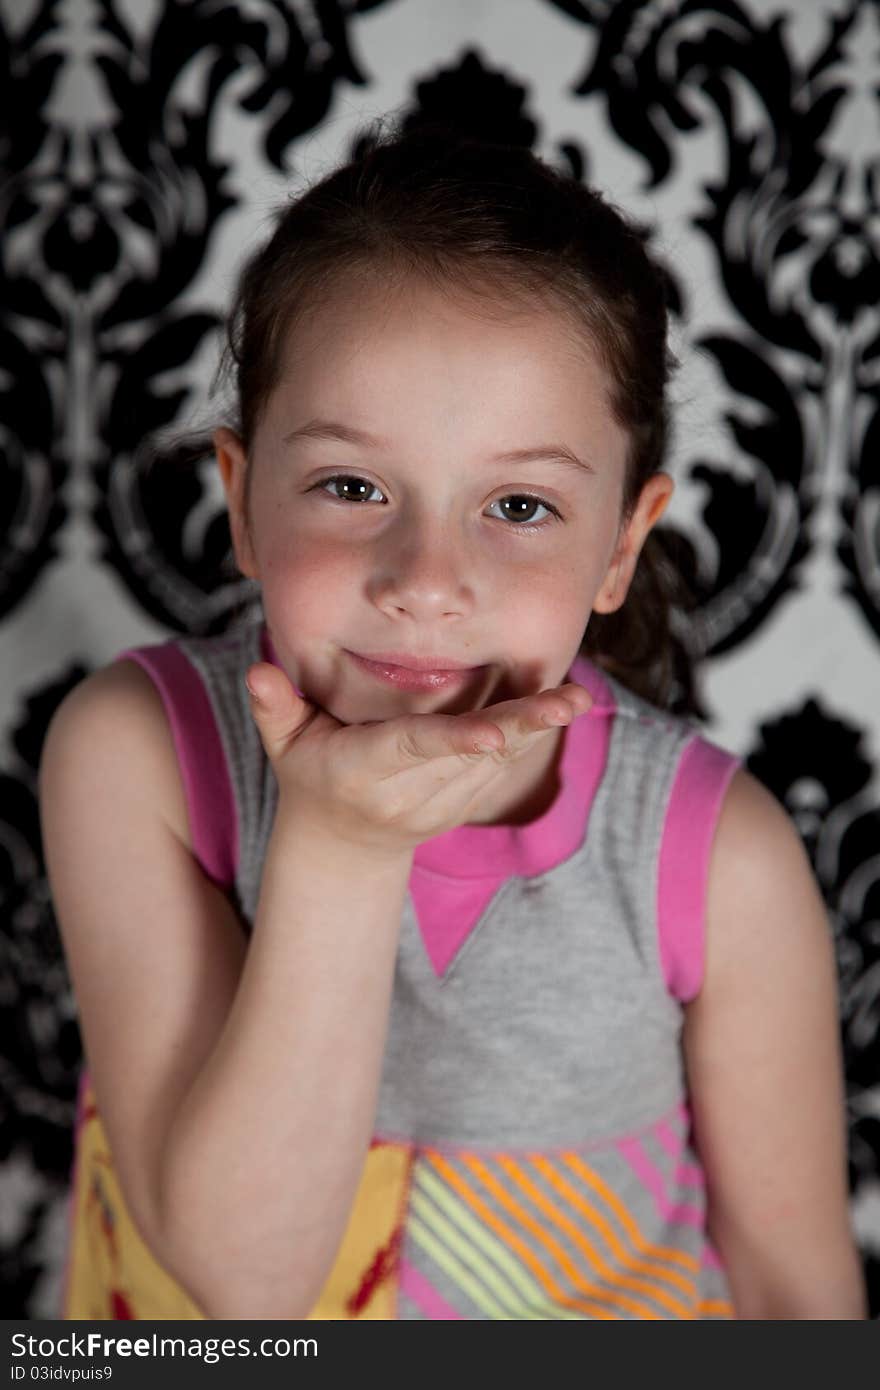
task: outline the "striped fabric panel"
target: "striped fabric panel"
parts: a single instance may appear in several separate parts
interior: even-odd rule
[[[520,1319],[577,1318],[578,1314],[553,1305],[539,1281],[487,1224],[476,1217],[468,1204],[439,1174],[426,1156],[426,1162],[416,1162],[411,1193],[411,1218],[407,1231],[419,1247],[460,1287],[487,1318]]]
[[[730,1308],[716,1300],[711,1310],[700,1301],[700,1258],[686,1249],[652,1243],[643,1235],[638,1219],[597,1170],[578,1153],[512,1155],[503,1153],[442,1152],[428,1147],[417,1152],[411,1175],[410,1202],[406,1225],[406,1261],[401,1273],[401,1290],[425,1318],[532,1319],[690,1319],[701,1316],[730,1316]]]
[[[659,1159],[659,1152],[652,1153],[648,1136],[620,1139],[615,1147],[626,1160],[635,1175],[652,1197],[659,1215],[669,1224],[687,1224],[701,1230],[705,1223],[705,1210],[702,1175],[689,1165],[684,1165],[688,1175],[693,1178],[692,1186],[698,1189],[698,1200],[678,1201],[682,1165],[678,1161],[671,1167]],[[677,1161],[678,1155],[672,1155]]]
[[[705,1186],[704,1174],[698,1164],[684,1161],[684,1136],[665,1121],[661,1121],[654,1127],[654,1137],[662,1149],[675,1163],[673,1179],[677,1186],[691,1187],[702,1190]]]

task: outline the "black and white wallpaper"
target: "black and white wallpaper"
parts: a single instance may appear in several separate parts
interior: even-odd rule
[[[0,1030],[0,1298],[6,1317],[45,1318],[59,1315],[80,1035],[43,869],[35,784],[41,745],[53,708],[76,681],[129,645],[219,631],[239,620],[250,588],[234,571],[219,482],[209,462],[188,473],[150,465],[141,445],[154,430],[209,424],[222,318],[238,264],[280,200],[348,155],[377,114],[442,115],[480,133],[522,144],[604,190],[648,227],[676,285],[677,427],[669,465],[677,490],[664,519],[700,600],[685,634],[699,665],[707,736],[740,755],[792,814],[807,847],[836,941],[848,1092],[852,1208],[876,1318],[880,1313],[880,218],[880,6],[872,0],[249,0],[0,0]]]

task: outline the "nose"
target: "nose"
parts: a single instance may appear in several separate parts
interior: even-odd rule
[[[455,541],[449,526],[435,519],[417,522],[411,517],[392,530],[386,530],[378,540],[369,583],[369,596],[375,605],[390,616],[406,615],[421,623],[466,616],[472,609],[474,600],[473,588],[467,577],[472,568],[468,563],[461,540]]]

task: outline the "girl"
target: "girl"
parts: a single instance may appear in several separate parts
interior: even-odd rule
[[[669,614],[646,543],[673,490],[663,463],[667,353],[663,281],[632,228],[598,196],[526,153],[429,130],[372,138],[360,156],[287,206],[268,245],[245,268],[231,324],[239,416],[213,436],[239,570],[260,584],[262,619],[224,638],[185,638],[127,652],[77,686],[52,720],[40,771],[48,869],[80,1011],[89,1071],[82,1086],[66,1316],[80,1318],[861,1318],[865,1299],[848,1219],[833,957],[825,911],[794,825],[764,787],[671,705]]]

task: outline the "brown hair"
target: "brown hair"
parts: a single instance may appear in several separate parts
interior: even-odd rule
[[[319,307],[323,289],[348,271],[373,275],[414,273],[448,287],[469,286],[511,297],[547,296],[568,312],[599,354],[612,381],[612,409],[631,439],[622,497],[621,526],[629,520],[645,481],[663,465],[668,433],[667,381],[674,363],[668,347],[666,277],[645,249],[645,235],[594,190],[553,170],[525,148],[488,143],[434,122],[385,132],[379,121],[361,141],[356,157],[312,186],[281,210],[273,236],[243,268],[229,322],[224,370],[233,376],[239,413],[236,424],[246,448],[281,369],[283,348],[298,317]],[[695,688],[692,656],[672,626],[696,601],[675,559],[674,535],[655,525],[645,541],[625,602],[614,614],[593,613],[580,650],[639,695],[672,712],[704,717]]]

